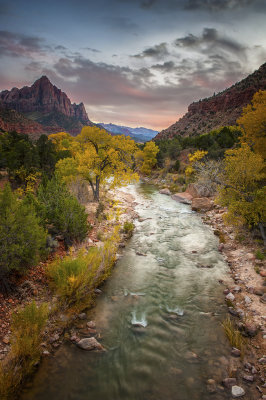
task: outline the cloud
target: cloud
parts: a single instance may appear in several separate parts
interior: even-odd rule
[[[172,61],[168,61],[161,64],[156,64],[151,66],[151,68],[161,72],[163,73],[167,73],[171,72],[176,71],[176,64]]]
[[[32,55],[37,53],[39,54],[48,48],[45,44],[44,39],[34,36],[30,36],[18,33],[11,32],[2,30],[0,33],[0,57],[5,55],[13,57],[28,57]]]
[[[239,8],[243,8],[252,4],[256,2],[256,0],[188,0],[187,4],[185,4],[185,9],[190,10],[204,10],[213,11],[230,10]]]
[[[233,54],[237,53],[238,56],[245,56],[246,51],[247,47],[240,43],[232,39],[220,35],[216,29],[212,28],[204,28],[202,33],[199,37],[192,34],[188,34],[187,36],[180,38],[176,39],[174,43],[176,47],[182,48],[190,50],[195,50],[207,54],[211,54],[220,50],[228,52]]]
[[[104,17],[103,20],[105,26],[108,26],[113,30],[129,32],[135,34],[137,34],[140,29],[139,25],[131,20],[130,18],[122,16],[112,16]]]
[[[161,43],[152,47],[150,47],[146,49],[141,53],[134,55],[131,57],[138,58],[144,58],[149,57],[158,59],[162,59],[167,56],[169,55],[169,53],[167,43],[163,42],[164,43]]]
[[[86,47],[82,49],[87,50],[94,53],[101,53],[101,51],[97,49],[88,47]]]

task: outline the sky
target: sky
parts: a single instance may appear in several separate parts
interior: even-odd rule
[[[20,0],[0,1],[0,90],[30,85],[44,74],[70,97],[72,102],[84,103],[89,117],[92,121],[132,126],[143,126],[159,130],[166,128],[178,120],[186,111],[189,104],[223,90],[245,77],[266,61],[266,0],[58,0]]]

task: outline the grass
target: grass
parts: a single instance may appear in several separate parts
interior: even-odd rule
[[[239,330],[235,328],[235,326],[233,322],[230,318],[231,317],[227,317],[222,323],[225,333],[232,347],[234,347],[240,350],[241,352],[241,357],[245,356],[244,355],[245,345],[245,341]]]
[[[265,256],[263,252],[259,250],[257,250],[255,254],[256,259],[263,261],[265,258]]]
[[[11,327],[12,337],[10,353],[0,367],[0,396],[1,400],[6,400],[14,398],[23,380],[31,374],[40,358],[41,354],[41,350],[40,345],[42,341],[42,332],[45,326],[48,316],[48,304],[42,304],[39,308],[34,301],[33,301],[24,308],[13,314]]]
[[[59,297],[59,301],[65,305],[70,311],[79,312],[92,305],[94,294],[94,289],[100,285],[109,275],[116,259],[116,254],[119,241],[118,231],[119,227],[116,227],[111,236],[104,243],[102,247],[91,247],[88,252],[80,251],[76,256],[70,255],[61,260],[59,258],[49,265],[47,272],[52,287]]]

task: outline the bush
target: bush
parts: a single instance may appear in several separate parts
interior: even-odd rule
[[[123,229],[124,233],[131,235],[132,235],[132,234],[134,230],[135,226],[132,222],[128,221],[127,220],[124,224]]]
[[[257,250],[255,255],[256,259],[263,261],[265,257],[264,253],[262,251],[258,250]]]
[[[97,287],[108,276],[115,261],[118,241],[117,233],[115,228],[113,235],[106,241],[102,247],[91,247],[86,255],[82,250],[74,259],[72,255],[66,257],[62,260],[58,259],[48,266],[48,275],[51,280],[51,284],[61,300],[69,307],[73,307],[75,312],[80,311],[91,304],[93,297],[93,289]]]
[[[172,170],[178,172],[180,168],[180,161],[178,160],[176,160],[172,168]]]
[[[37,218],[34,207],[24,200],[20,200],[11,190],[10,185],[6,185],[4,189],[0,194],[0,252],[1,256],[0,261],[0,278],[2,278],[7,290],[7,284],[5,279],[11,270],[18,270],[23,272],[26,268],[33,265],[38,261],[40,254],[44,251],[46,242],[46,232],[40,224],[40,220]]]
[[[26,377],[32,373],[37,362],[39,361],[41,353],[42,332],[45,326],[48,316],[48,308],[47,304],[42,304],[39,308],[34,301],[13,315],[11,329],[12,333],[11,350],[7,358],[2,366],[0,366],[0,398],[5,400],[14,398],[19,388],[19,386]]]
[[[79,204],[78,200],[70,193],[65,184],[56,178],[53,178],[44,185],[44,184],[39,187],[37,194],[37,204],[36,204],[39,215],[40,215],[44,225],[48,224],[52,225],[52,229],[54,229],[54,233],[61,234],[64,238],[67,245],[70,245],[74,240],[81,241],[86,237],[89,227],[87,220],[87,215],[85,211],[85,207]]]

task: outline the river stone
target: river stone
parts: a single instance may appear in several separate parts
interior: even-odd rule
[[[229,388],[235,385],[236,383],[236,378],[225,378],[222,382],[225,387],[228,388]]]
[[[251,298],[249,296],[245,296],[244,299],[246,305],[250,305],[252,302]]]
[[[171,193],[170,190],[167,188],[163,188],[165,189],[162,189],[158,192],[161,194],[169,195],[170,197]]]
[[[244,375],[243,378],[245,381],[252,382],[254,381],[254,377],[251,375]]]
[[[234,301],[235,299],[235,297],[231,292],[227,294],[226,297],[227,300]]]
[[[210,393],[215,393],[217,390],[216,383],[214,379],[208,379],[207,384],[207,391]]]
[[[240,357],[241,353],[242,352],[238,349],[233,347],[231,353],[232,355],[236,357]]]
[[[234,387],[233,385],[231,390],[232,396],[233,398],[237,398],[241,397],[245,395],[245,391],[242,387],[238,386],[235,385]]]
[[[246,323],[244,326],[244,334],[247,336],[252,337],[256,336],[257,332],[258,332],[258,328],[257,326],[250,323]]]
[[[95,329],[96,327],[96,325],[94,321],[91,321],[87,322],[87,327],[91,329]]]
[[[238,286],[235,286],[232,290],[236,293],[242,292],[241,291],[241,287],[237,285]]]
[[[84,350],[90,351],[93,350],[104,350],[103,346],[94,338],[96,337],[93,337],[89,338],[85,338],[80,340],[77,344],[78,347]]]

